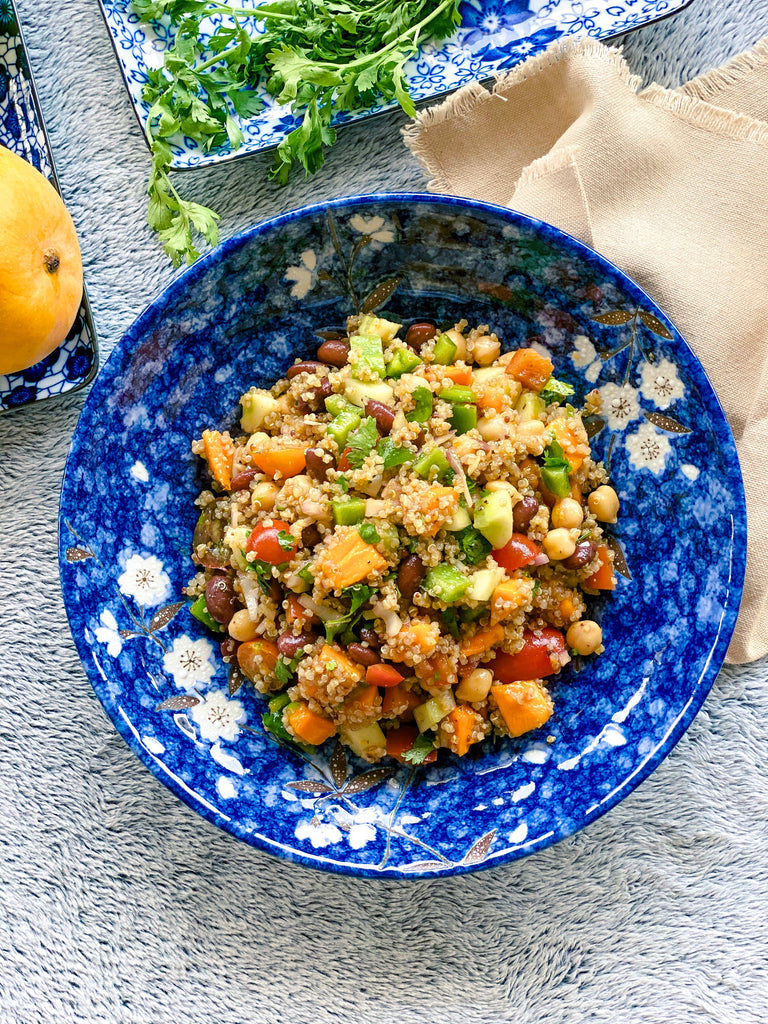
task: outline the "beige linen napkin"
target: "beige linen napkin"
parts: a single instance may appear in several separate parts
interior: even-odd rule
[[[699,356],[725,409],[737,443],[746,488],[749,531],[747,577],[739,620],[726,660],[742,664],[768,653],[768,501],[763,493],[768,469],[768,116],[768,38],[750,52],[674,91],[654,84],[642,91],[619,52],[592,40],[558,44],[498,79],[492,92],[475,82],[420,115],[405,130],[406,143],[433,179],[429,189],[507,205],[563,228],[605,255],[643,286],[675,323]]]

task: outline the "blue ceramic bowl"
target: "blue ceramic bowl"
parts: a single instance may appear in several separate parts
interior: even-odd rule
[[[112,354],[92,389],[74,437],[62,489],[60,527],[61,579],[73,636],[96,693],[126,742],[157,777],[201,815],[244,841],[301,864],[341,872],[378,877],[458,873],[511,861],[567,836],[608,810],[645,778],[676,743],[704,700],[723,659],[736,618],[745,563],[745,509],[736,451],[720,406],[698,361],[654,302],[612,265],[566,234],[508,210],[447,197],[391,194],[337,200],[279,217],[228,241],[173,282],[138,319]],[[553,684],[556,713],[545,729],[515,741],[488,743],[460,760],[444,752],[433,767],[373,769],[328,748],[309,758],[274,744],[261,729],[262,700],[245,687],[230,697],[226,672],[211,637],[188,613],[181,589],[193,572],[189,551],[201,478],[189,444],[207,426],[226,428],[238,420],[238,396],[251,385],[266,386],[318,345],[313,330],[337,325],[375,289],[393,318],[426,317],[491,324],[509,348],[536,340],[552,351],[557,374],[574,384],[579,402],[594,386],[601,391],[604,415],[592,421],[595,447],[609,465],[623,508],[613,536],[621,575],[614,595],[595,604],[605,635],[606,654],[566,669]]]

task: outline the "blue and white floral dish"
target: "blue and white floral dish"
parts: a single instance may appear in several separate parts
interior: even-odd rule
[[[35,166],[58,188],[51,152],[27,57],[20,23],[12,0],[0,0],[0,143]],[[84,293],[82,306],[66,340],[44,360],[21,372],[0,376],[0,413],[29,403],[75,391],[87,385],[96,373],[98,362],[97,341],[87,297]]]
[[[177,278],[136,321],[111,355],[88,398],[73,440],[61,493],[59,570],[72,632],[93,687],[127,744],[161,781],[205,818],[249,843],[300,864],[370,877],[451,874],[504,863],[556,842],[600,816],[640,783],[673,747],[700,707],[721,665],[737,615],[745,563],[745,508],[734,441],[711,386],[685,341],[645,293],[608,262],[561,231],[505,209],[448,197],[390,194],[337,200],[278,217],[230,240]],[[206,428],[236,425],[239,395],[253,385],[266,387],[319,344],[313,331],[337,325],[375,289],[389,316],[489,323],[508,346],[543,344],[553,355],[558,375],[574,384],[579,402],[595,386],[601,394],[604,414],[589,421],[598,455],[607,461],[623,507],[613,540],[620,575],[616,592],[591,610],[603,624],[606,652],[584,665],[569,665],[553,684],[555,715],[539,733],[487,745],[459,760],[450,754],[426,768],[369,767],[328,744],[312,758],[276,744],[260,727],[264,702],[246,685],[233,695],[213,637],[190,615],[181,590],[193,573],[189,552],[202,476],[189,444]]]
[[[474,80],[483,80],[539,52],[558,38],[587,36],[604,40],[676,13],[688,5],[692,0],[568,0],[466,0],[461,7],[462,25],[453,39],[436,45],[426,44],[406,67],[406,77],[415,101],[432,99]],[[98,0],[133,104],[143,129],[149,108],[141,98],[147,70],[162,64],[162,54],[173,39],[167,19],[150,25],[139,22],[129,0]],[[301,122],[271,97],[262,92],[265,108],[260,114],[243,123],[244,143],[234,152],[227,146],[207,152],[189,138],[171,138],[173,168],[182,169],[217,162],[276,146]],[[393,107],[383,101],[367,109],[337,117],[335,124],[358,119]]]

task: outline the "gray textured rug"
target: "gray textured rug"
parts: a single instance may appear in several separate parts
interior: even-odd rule
[[[0,1023],[5,1024],[88,1022],[174,1024],[187,1020],[225,1024],[328,1024],[356,1020],[366,1024],[578,1024],[589,1021],[623,1024],[763,1024],[768,1018],[768,757],[768,663],[724,671],[691,729],[667,761],[631,797],[583,833],[516,865],[453,880],[371,882],[328,876],[284,864],[236,842],[199,819],[150,776],[118,738],[89,688],[68,633],[56,570],[56,510],[64,460],[83,398],[77,396],[0,418],[2,572],[0,588]],[[103,355],[172,273],[145,228],[143,192],[148,160],[94,0],[19,0],[63,188],[79,229]],[[182,178],[183,187],[220,209],[224,235],[312,199],[373,189],[419,188],[422,176],[397,134],[403,119],[396,114],[345,130],[324,174],[281,191],[265,182],[268,155]],[[695,0],[689,10],[629,37],[625,50],[633,70],[670,86],[722,62],[768,33],[767,0]]]

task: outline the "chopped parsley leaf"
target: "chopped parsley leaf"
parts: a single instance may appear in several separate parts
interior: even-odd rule
[[[556,402],[559,403],[564,399],[574,394],[574,388],[564,381],[560,381],[553,377],[550,377],[545,384],[539,396],[546,405]]]
[[[406,751],[401,755],[402,760],[416,766],[423,764],[428,756],[434,749],[434,740],[425,733],[420,733],[410,750]]]
[[[375,527],[372,523],[363,522],[358,525],[358,532],[362,540],[369,544],[373,544],[378,543],[381,539]]]
[[[375,446],[379,437],[376,421],[371,417],[366,417],[357,429],[349,434],[346,443],[346,456],[348,464],[354,469],[359,469]]]

